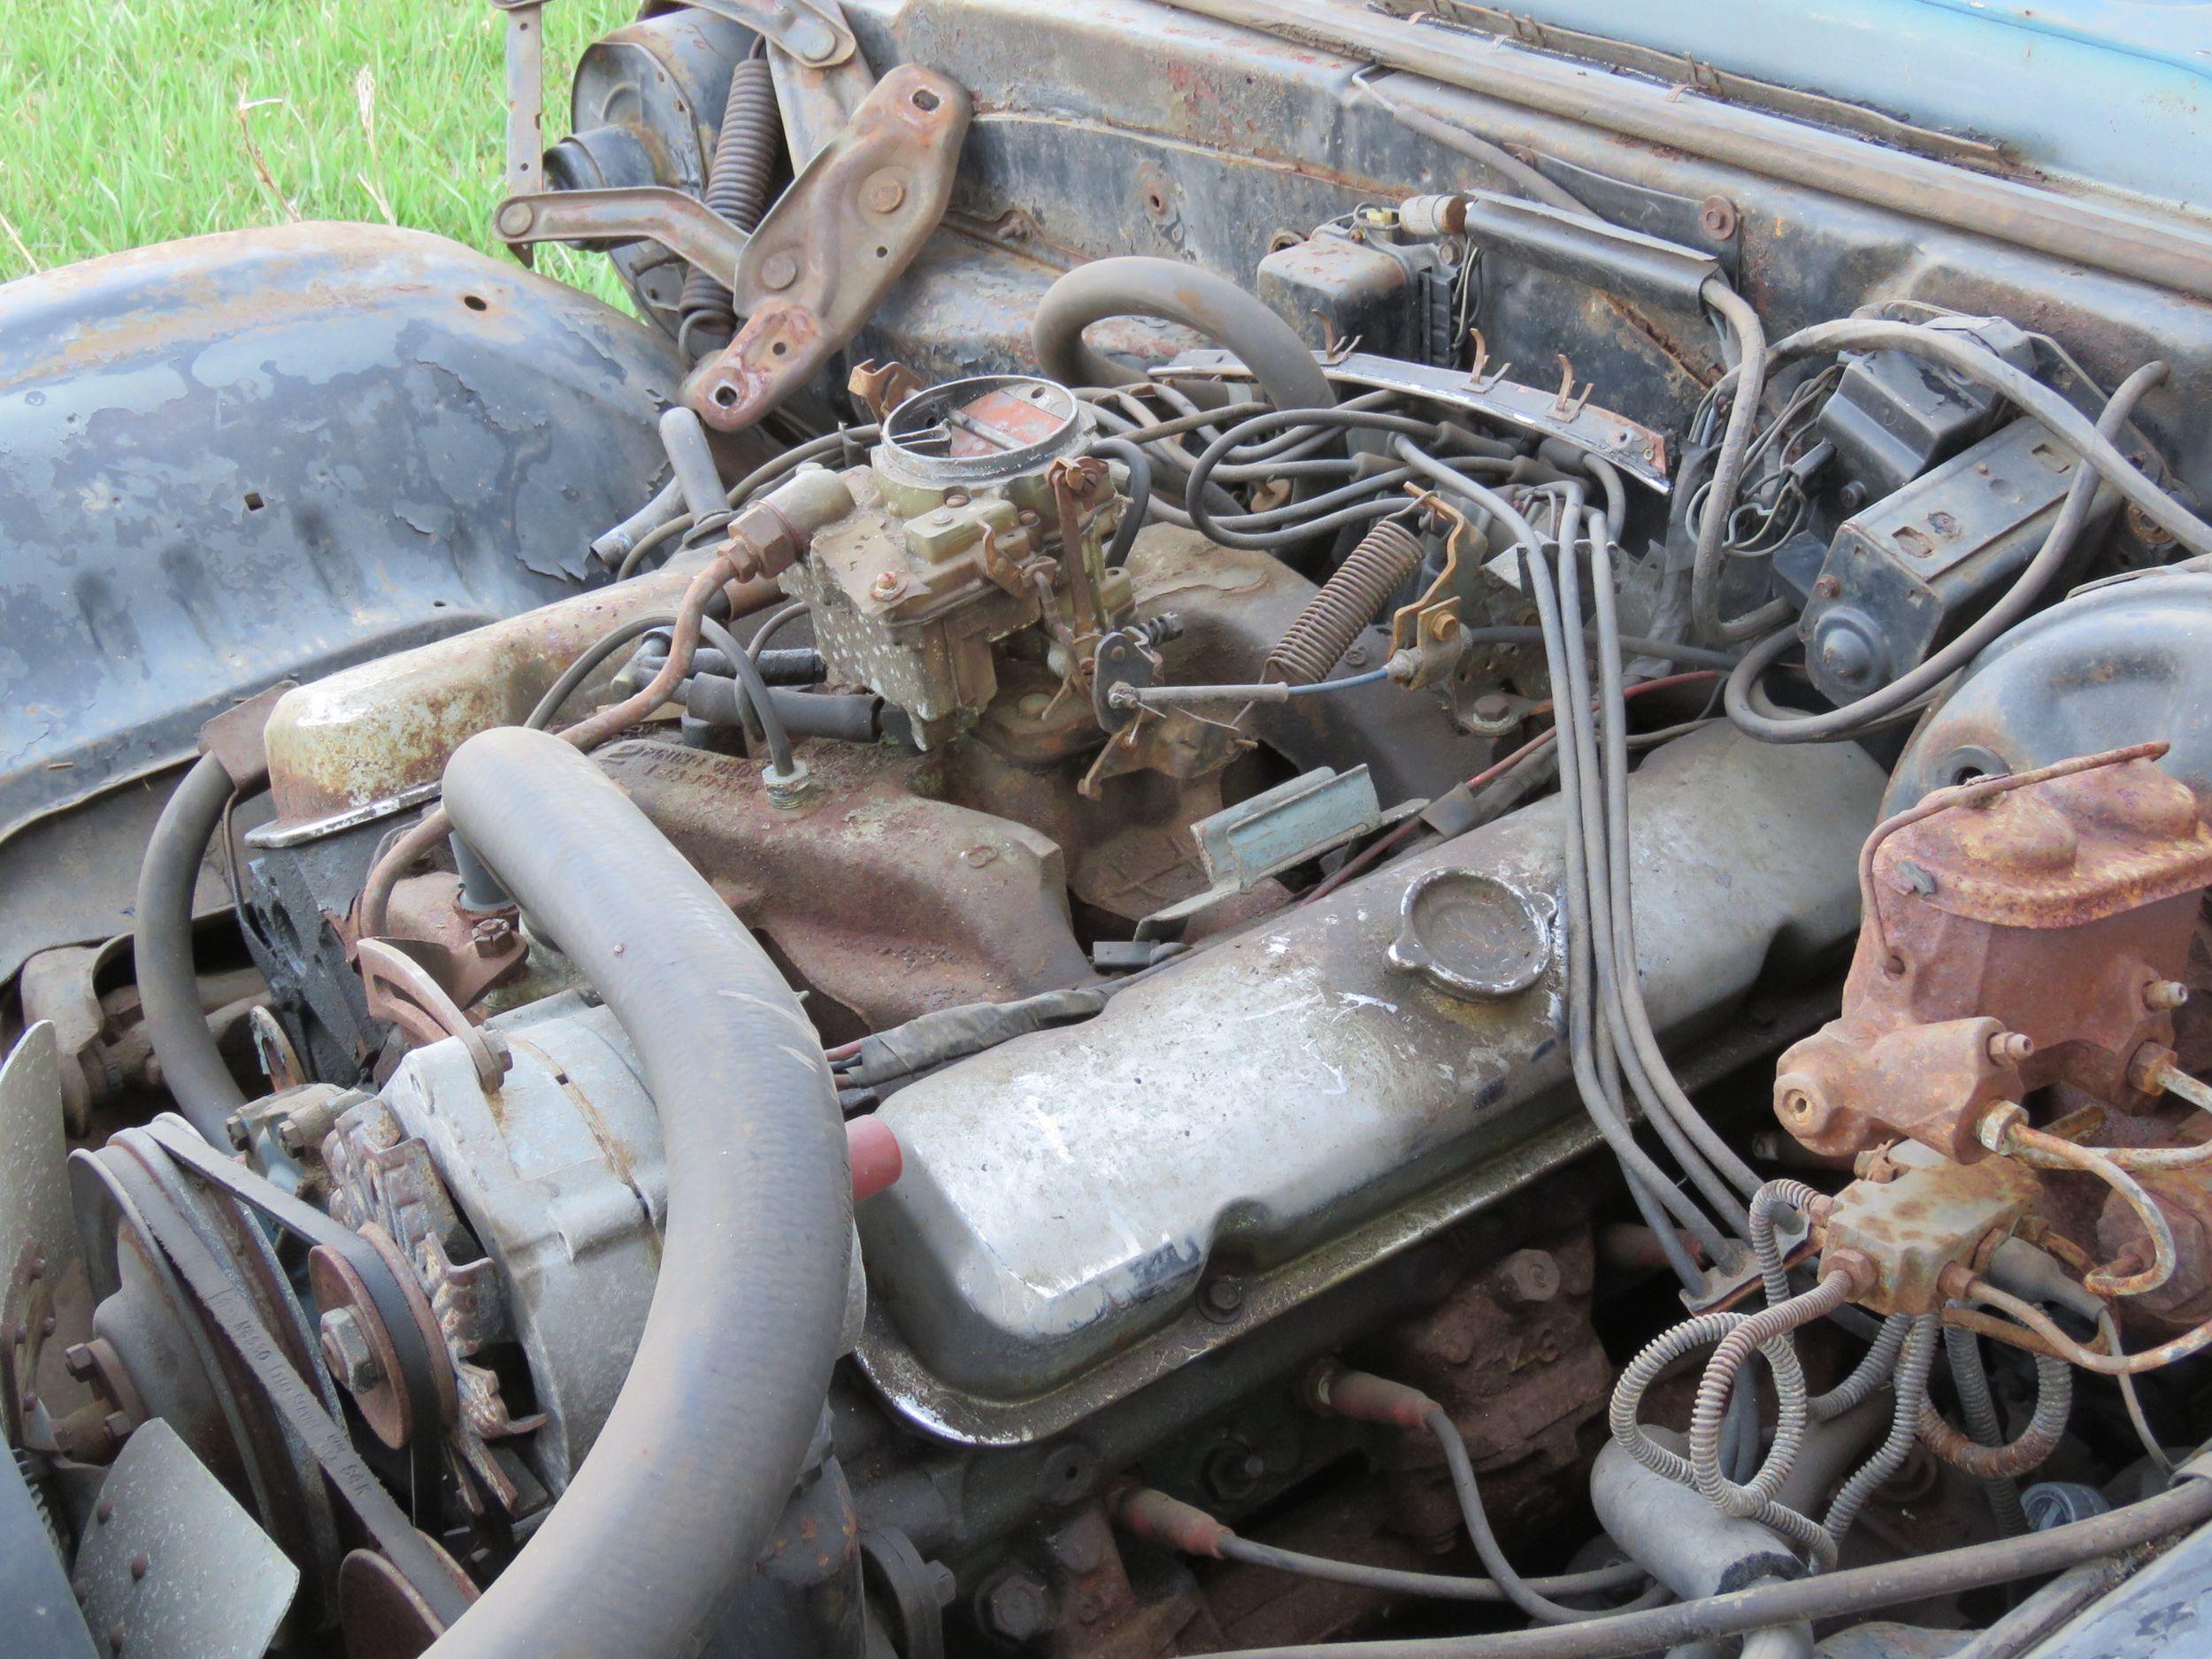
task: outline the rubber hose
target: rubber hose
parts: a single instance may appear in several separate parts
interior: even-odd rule
[[[202,1007],[194,957],[193,902],[198,877],[210,841],[218,833],[235,786],[229,772],[214,755],[204,755],[185,772],[159,816],[141,865],[132,944],[144,1026],[164,1081],[180,1111],[211,1144],[227,1149],[227,1121],[247,1100],[221,1056]]]
[[[559,737],[511,726],[478,733],[457,749],[444,773],[444,803],[455,825],[612,1010],[639,1056],[661,1123],[668,1182],[661,1267],[642,1336],[615,1406],[580,1471],[523,1551],[431,1651],[436,1659],[660,1659],[696,1651],[738,1579],[751,1570],[791,1492],[818,1423],[838,1349],[849,1268],[851,1201],[846,1138],[818,1037],[769,957],[704,880],[600,768]]]
[[[771,67],[764,57],[748,57],[734,65],[703,200],[708,207],[746,233],[756,229],[764,213],[782,135]],[[680,296],[680,339],[687,348],[690,334],[702,329],[726,336],[735,332],[733,294],[724,283],[701,267],[690,266]]]
[[[1054,283],[1040,303],[1032,323],[1033,349],[1046,374],[1069,386],[1118,386],[1142,381],[1143,374],[1110,361],[1085,344],[1082,333],[1090,325],[1111,318],[1132,315],[1164,319],[1194,330],[1242,361],[1279,410],[1332,407],[1337,400],[1307,343],[1286,322],[1256,296],[1233,283],[1177,261],[1145,256],[1099,259],[1078,267]]]
[[[1392,595],[1420,569],[1425,555],[1424,543],[1409,526],[1391,518],[1375,524],[1286,629],[1263,664],[1261,680],[1300,685],[1321,681]]]

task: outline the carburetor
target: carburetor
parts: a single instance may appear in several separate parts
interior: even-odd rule
[[[1081,456],[1089,434],[1081,404],[1068,388],[1039,378],[1002,374],[960,380],[915,393],[889,412],[869,462],[843,474],[857,509],[815,534],[807,557],[781,573],[784,590],[807,604],[831,680],[867,686],[906,714],[918,746],[937,749],[971,727],[998,694],[1007,656],[1044,666],[1066,694],[1061,704],[1087,718],[1094,646],[1131,609],[1128,578],[1107,562],[1108,540],[1125,511],[1106,462]]]

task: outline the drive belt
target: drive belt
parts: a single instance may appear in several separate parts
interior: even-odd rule
[[[450,1626],[472,1599],[454,1574],[449,1559],[425,1537],[355,1448],[350,1437],[285,1357],[246,1292],[237,1286],[169,1196],[150,1183],[134,1183],[132,1196],[141,1222],[349,1509],[442,1624]],[[125,1131],[116,1137],[133,1155],[165,1155],[307,1242],[340,1251],[361,1276],[400,1359],[401,1379],[421,1428],[410,1445],[412,1499],[418,1514],[436,1497],[441,1464],[438,1407],[427,1345],[386,1261],[365,1240],[271,1183],[222,1156],[181,1119],[165,1114],[144,1130]]]

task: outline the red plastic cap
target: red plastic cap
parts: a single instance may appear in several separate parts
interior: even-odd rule
[[[856,1205],[894,1184],[901,1176],[903,1165],[902,1151],[894,1132],[876,1116],[867,1115],[849,1120],[846,1125],[854,1199]]]

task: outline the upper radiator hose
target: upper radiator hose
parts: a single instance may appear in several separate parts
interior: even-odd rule
[[[477,734],[457,749],[444,773],[444,802],[456,827],[540,927],[573,960],[618,1019],[639,1055],[660,1118],[669,1176],[662,1266],[637,1353],[613,1409],[577,1475],[520,1555],[432,1650],[436,1659],[666,1659],[696,1651],[740,1575],[751,1570],[791,1492],[821,1410],[839,1345],[852,1231],[846,1138],[818,1035],[766,955],[705,881],[590,759],[554,734],[510,726]]]
[[[1143,379],[1140,373],[1113,363],[1084,343],[1083,332],[1089,325],[1112,317],[1130,315],[1162,318],[1194,330],[1241,360],[1278,409],[1327,408],[1336,402],[1329,383],[1308,347],[1292,327],[1257,297],[1224,279],[1171,259],[1120,256],[1080,265],[1055,281],[1040,303],[1032,323],[1033,347],[1046,374],[1071,387],[1124,385]]]

